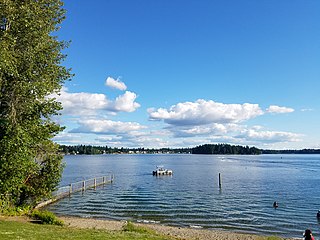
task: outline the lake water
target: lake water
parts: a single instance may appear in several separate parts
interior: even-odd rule
[[[76,193],[49,206],[49,210],[61,215],[65,215],[111,219],[151,222],[175,226],[194,227],[271,235],[277,235],[287,237],[302,237],[303,231],[307,228],[311,228],[316,238],[320,238],[320,223],[315,216],[320,206],[320,155],[268,155],[252,156],[186,155],[93,155],[91,156],[65,156],[66,166],[61,184],[62,186],[77,181],[105,175],[111,172],[116,176],[113,184],[108,184],[95,190],[88,190],[83,193]],[[172,176],[155,177],[151,174],[157,165],[163,165],[174,172]],[[221,172],[222,188],[219,190],[218,177]],[[272,205],[275,200],[280,206],[275,210]]]

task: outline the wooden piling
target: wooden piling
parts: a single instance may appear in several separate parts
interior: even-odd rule
[[[220,190],[222,186],[221,183],[221,174],[219,172],[219,186]]]
[[[72,193],[72,182],[70,185],[69,191],[69,195],[73,194]]]
[[[84,192],[86,189],[85,180],[84,182],[83,180],[83,188],[82,188]]]

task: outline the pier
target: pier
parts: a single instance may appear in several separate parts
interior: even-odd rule
[[[73,183],[67,186],[60,187],[55,191],[52,194],[52,198],[39,203],[35,208],[36,209],[41,208],[54,202],[59,200],[60,199],[71,196],[71,194],[82,191],[86,191],[88,189],[94,189],[99,186],[114,182],[114,176],[115,175],[111,174],[108,176],[97,177]]]

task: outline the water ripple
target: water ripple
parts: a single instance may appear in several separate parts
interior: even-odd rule
[[[232,156],[228,157],[220,156],[172,155],[111,156],[107,155],[87,158],[83,156],[66,156],[67,167],[64,173],[64,179],[85,179],[77,174],[86,171],[93,163],[101,169],[106,169],[116,175],[116,180],[113,184],[81,193],[77,193],[48,207],[52,211],[58,214],[113,219],[128,219],[141,222],[149,222],[180,226],[211,229],[218,229],[290,237],[300,237],[303,230],[310,227],[316,236],[320,236],[320,224],[315,217],[315,213],[320,207],[320,155],[283,155],[282,159],[277,155],[247,156]],[[174,176],[154,178],[150,173],[156,165],[166,165],[174,170]],[[218,188],[218,173],[222,173],[222,189]],[[279,208],[275,209],[271,206],[275,200],[279,203]]]

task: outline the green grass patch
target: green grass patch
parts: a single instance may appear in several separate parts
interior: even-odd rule
[[[271,237],[267,237],[266,240],[282,240],[284,239],[276,236],[269,236]]]
[[[154,233],[153,231],[144,231],[140,232],[140,227],[129,227],[134,230],[113,231],[109,231],[89,229],[82,229],[72,228],[64,226],[44,225],[28,223],[17,222],[7,221],[0,221],[0,239],[13,240],[21,239],[28,240],[70,240],[112,240],[172,240],[175,238],[172,238]]]
[[[134,225],[133,223],[129,221],[123,228],[124,231],[127,232],[133,232],[147,234],[151,234],[156,235],[156,232],[154,230],[144,227]]]
[[[285,239],[280,237],[274,236],[267,236],[265,237],[260,237],[259,240],[261,239],[262,240],[283,240]]]
[[[56,225],[63,226],[64,224],[62,220],[58,219],[54,213],[48,211],[44,211],[34,210],[30,215],[30,216],[32,219],[40,221],[40,223],[45,224]]]

